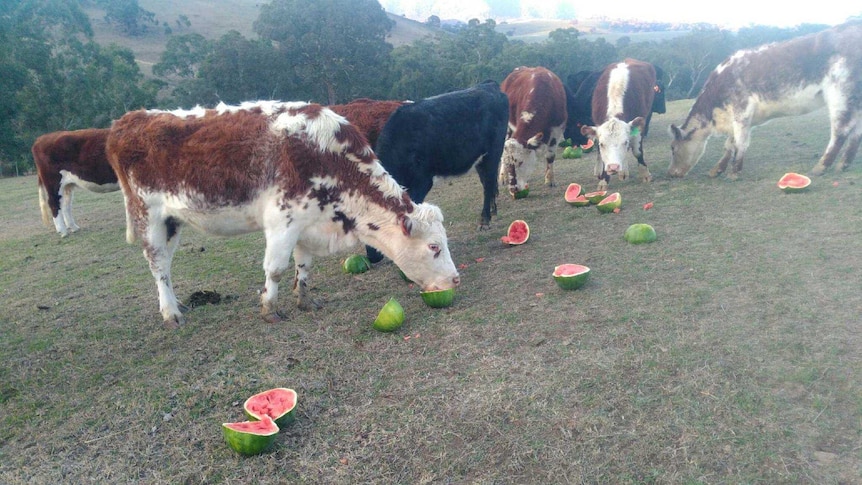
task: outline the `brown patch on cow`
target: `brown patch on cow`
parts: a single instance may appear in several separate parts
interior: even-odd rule
[[[109,164],[105,150],[109,129],[86,129],[71,131],[59,131],[43,135],[37,138],[31,149],[37,171],[38,183],[46,189],[48,196],[48,201],[53,217],[57,217],[60,205],[59,189],[62,177],[60,171],[65,170],[84,180],[100,185],[118,183],[117,176]]]
[[[404,101],[376,100],[367,98],[359,98],[346,104],[332,105],[328,107],[344,117],[362,133],[371,147],[374,147],[380,134],[388,119],[394,111],[405,103]]]
[[[551,128],[565,125],[567,118],[565,88],[559,78],[551,71],[542,67],[522,67],[517,68],[507,76],[499,88],[507,95],[509,100],[509,123],[515,127],[510,136],[526,148],[530,139],[534,138],[537,134],[541,134],[541,139],[551,140]],[[521,113],[529,113],[532,115],[524,118]]]
[[[592,117],[596,127],[602,124],[610,117],[608,111],[613,101],[608,97],[612,94],[609,90],[609,84],[612,71],[621,64],[625,64],[628,71],[628,82],[622,102],[623,112],[614,113],[613,116],[626,122],[630,122],[640,116],[645,118],[649,116],[652,110],[652,105],[655,94],[656,77],[655,68],[652,64],[634,59],[628,58],[622,61],[610,64],[604,69],[597,82],[592,99]]]

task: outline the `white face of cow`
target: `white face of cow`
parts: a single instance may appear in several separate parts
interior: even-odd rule
[[[460,277],[449,252],[446,232],[443,223],[443,215],[439,208],[432,204],[416,204],[414,212],[408,216],[401,216],[398,225],[377,231],[374,245],[395,262],[408,278],[420,286],[423,291],[432,291],[450,289],[460,284]]]
[[[527,187],[527,180],[537,168],[539,155],[536,147],[526,146],[523,145],[513,138],[509,138],[505,142],[500,165],[500,175],[499,180],[501,185],[507,185],[510,194],[523,190]]]
[[[597,141],[599,149],[598,163],[595,175],[600,176],[604,173],[608,175],[619,174],[619,178],[623,180],[627,178],[629,174],[626,155],[639,142],[643,125],[643,118],[639,117],[628,123],[617,118],[613,117],[598,127],[584,126],[581,133]]]
[[[694,128],[686,131],[671,124],[670,131],[672,138],[671,146],[672,158],[668,171],[668,175],[675,177],[683,177],[690,171],[702,156],[706,148],[708,136],[705,136],[705,130],[701,130]]]

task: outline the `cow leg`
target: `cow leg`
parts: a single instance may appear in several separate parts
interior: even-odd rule
[[[862,127],[848,140],[846,150],[842,162],[837,168],[838,170],[842,171],[846,170],[856,157],[860,144],[862,141]]]
[[[553,169],[553,165],[555,161],[555,153],[553,149],[548,148],[547,150],[548,154],[546,156],[545,184],[550,187],[556,186],[555,181]]]
[[[479,230],[486,230],[490,228],[491,216],[497,214],[496,199],[498,192],[498,184],[496,179],[497,175],[498,167],[492,160],[495,160],[486,156],[480,163],[476,165],[476,169],[483,187],[483,205],[480,223],[478,227]],[[499,161],[498,157],[495,161]]]
[[[643,150],[643,137],[641,137],[637,144],[638,150],[635,154],[638,164],[639,179],[645,183],[649,183],[652,179],[651,174],[645,161]]]
[[[284,319],[278,308],[279,283],[290,266],[290,255],[295,254],[298,238],[296,231],[289,230],[280,230],[276,231],[268,229],[265,232],[266,245],[263,266],[266,277],[265,285],[261,292],[261,315],[264,320],[270,323],[276,323]],[[296,265],[297,269],[300,264],[298,260]]]
[[[604,167],[604,163],[601,154],[601,150],[597,147],[596,151],[597,155],[596,159],[597,161],[594,169],[594,173],[597,177],[599,181],[598,184],[597,191],[604,191],[608,190],[610,177],[606,171]]]
[[[305,311],[319,309],[323,306],[317,300],[313,299],[308,295],[309,278],[309,269],[312,267],[313,257],[311,253],[298,244],[293,251],[293,256],[295,264],[295,275],[293,291],[297,298],[297,307]]]
[[[848,137],[844,134],[836,134],[833,128],[833,133],[825,151],[816,165],[811,169],[811,174],[821,176],[832,164],[839,154]]]
[[[143,245],[144,255],[148,261],[151,272],[155,278],[159,297],[160,311],[163,317],[165,325],[172,328],[176,328],[186,322],[182,314],[189,309],[177,301],[172,284],[171,275],[172,260],[180,239],[180,225],[174,218],[170,217],[164,220],[150,219],[147,234]]]
[[[709,172],[709,176],[713,178],[725,172],[728,164],[735,159],[736,147],[732,136],[727,138],[724,148],[725,148],[724,154],[714,167]]]
[[[69,233],[61,207],[62,193],[64,189],[59,180],[52,177],[46,176],[44,182],[44,187],[47,197],[47,204],[51,213],[54,226],[61,238],[68,236]]]
[[[73,184],[65,184],[62,190],[63,194],[60,200],[60,213],[69,232],[73,233],[79,231],[80,227],[76,223],[72,214],[73,190],[77,187]]]

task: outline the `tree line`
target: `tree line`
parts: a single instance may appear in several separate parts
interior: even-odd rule
[[[711,70],[733,51],[824,29],[825,25],[807,24],[793,28],[751,27],[732,32],[708,26],[662,42],[635,42],[624,36],[612,44],[603,38],[588,41],[575,29],[554,30],[544,42],[529,43],[513,40],[497,30],[494,20],[473,20],[457,29],[440,30],[441,35],[395,48],[385,41],[394,24],[377,0],[274,0],[260,5],[260,13],[253,25],[254,39],[233,31],[211,40],[196,33],[171,35],[151,78],[143,75],[130,49],[97,44],[83,6],[96,5],[106,10],[106,19],[123,35],[139,35],[152,25],[159,26],[156,15],[139,7],[136,0],[0,0],[0,93],[0,177],[33,171],[29,148],[37,136],[52,131],[106,126],[125,112],[139,108],[208,106],[257,99],[301,100],[332,104],[362,97],[381,99],[417,99],[463,88],[491,78],[499,82],[518,65],[545,66],[563,78],[582,69],[595,70],[622,58],[632,57],[658,64],[666,74],[666,94],[669,100],[695,97]],[[188,26],[187,16],[176,22]]]

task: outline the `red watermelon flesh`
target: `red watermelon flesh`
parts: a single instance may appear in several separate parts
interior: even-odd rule
[[[259,421],[250,421],[230,423],[226,423],[223,425],[233,430],[247,433],[251,433],[263,435],[270,434],[274,432],[278,432],[278,428],[272,419],[268,419],[264,419]]]
[[[295,390],[284,388],[275,388],[257,394],[247,399],[243,406],[246,413],[250,418],[259,420],[266,416],[268,416],[274,420],[278,426],[283,426],[288,424],[295,419],[294,412],[297,400],[297,396]]]
[[[585,266],[577,264],[564,264],[556,267],[553,276],[570,276],[577,275],[589,270],[589,268]]]
[[[519,245],[525,243],[529,238],[530,232],[529,227],[525,221],[521,220],[516,220],[510,224],[506,236],[501,237],[501,241],[506,244],[515,245]]]

